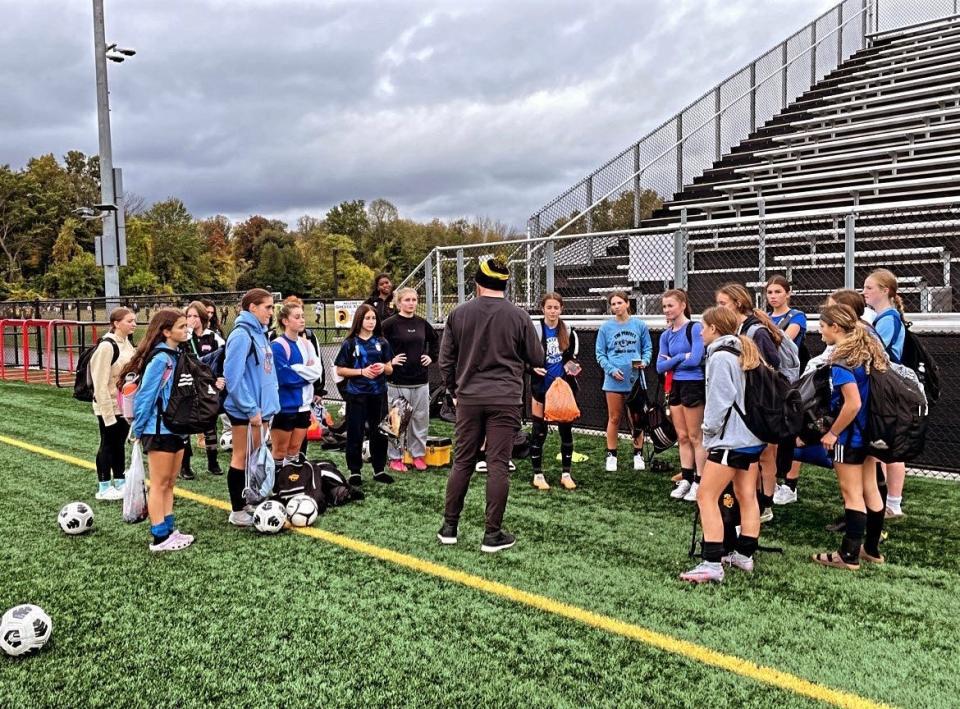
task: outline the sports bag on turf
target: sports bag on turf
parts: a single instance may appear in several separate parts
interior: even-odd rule
[[[122,516],[124,521],[130,523],[138,523],[147,518],[147,494],[145,482],[145,472],[141,442],[138,440],[133,443],[131,455],[130,464],[125,473],[126,481],[124,485],[122,507]]]
[[[261,444],[259,448],[253,448],[253,438],[252,427],[247,426],[247,458],[245,474],[245,486],[242,493],[247,504],[257,505],[271,495],[275,482],[275,463],[270,451],[266,444],[266,427],[261,428]]]
[[[936,403],[940,397],[940,388],[939,367],[918,336],[913,333],[898,311],[892,309],[884,312],[873,322],[874,330],[878,321],[886,316],[894,319],[894,335],[890,346],[885,348],[892,362],[904,365],[914,371],[923,387],[927,400],[931,403]],[[902,355],[898,361],[894,356],[892,350],[892,343],[898,339],[901,329],[905,329]]]
[[[777,371],[786,378],[786,381],[791,384],[796,382],[799,378],[801,370],[801,365],[799,351],[796,344],[789,338],[783,335],[778,349],[778,353],[780,360],[780,364]],[[746,335],[753,341],[754,335],[760,328],[766,327],[760,323],[749,326]]]
[[[928,420],[928,407],[922,390],[916,381],[902,376],[892,369],[882,371],[871,367],[869,378],[870,391],[866,432],[866,440],[872,455],[884,462],[911,462],[920,456],[924,449]]]
[[[364,499],[364,493],[359,488],[349,485],[348,481],[334,464],[328,461],[318,461],[313,462],[314,470],[318,472],[318,482],[327,503],[331,506],[341,506],[351,501]]]
[[[322,514],[328,505],[319,478],[319,472],[311,462],[300,456],[297,461],[288,463],[280,468],[276,474],[275,497],[285,504],[296,495],[304,494],[312,498],[317,505],[318,513]]]
[[[793,387],[799,394],[802,414],[801,427],[798,436],[805,444],[819,444],[821,439],[833,424],[836,418],[831,409],[832,386],[831,365],[825,364],[805,374]]]
[[[77,363],[73,395],[75,399],[85,402],[94,402],[94,388],[90,366],[90,360],[100,344],[106,341],[110,343],[113,351],[111,359],[111,366],[119,359],[119,345],[111,339],[104,336],[96,343],[82,352]]]
[[[546,421],[561,423],[572,423],[580,417],[580,411],[572,389],[568,383],[562,378],[556,378],[545,394],[544,417]]]
[[[759,366],[744,372],[745,378],[745,391],[744,395],[745,411],[741,411],[736,402],[727,412],[723,428],[724,432],[730,415],[735,411],[741,418],[747,427],[757,438],[766,443],[778,443],[785,439],[796,437],[802,428],[802,410],[799,392],[790,386],[783,376],[762,362]],[[724,345],[716,350],[734,354],[739,358],[741,353],[735,348]]]
[[[207,367],[193,357],[181,355],[177,357],[177,361],[173,374],[173,386],[167,405],[162,410],[162,417],[165,425],[172,433],[185,434],[203,433],[214,427],[220,408],[219,392],[215,387],[215,378]]]
[[[642,431],[647,433],[654,448],[654,456],[671,448],[677,443],[678,437],[668,410],[667,401],[662,380],[658,379],[658,387],[653,397],[653,403],[649,399],[645,388],[638,391],[633,399],[628,398],[627,404],[634,438]]]

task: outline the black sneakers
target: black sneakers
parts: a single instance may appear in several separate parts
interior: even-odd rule
[[[386,472],[382,471],[374,474],[373,477],[374,481],[387,484],[390,484],[394,482],[394,478]]]
[[[196,476],[190,467],[185,467],[180,470],[178,477],[183,480],[195,480]]]
[[[516,539],[514,535],[507,533],[502,530],[492,533],[488,533],[484,536],[481,548],[481,552],[491,553],[495,553],[509,548],[515,545]]]
[[[350,486],[362,486],[362,479],[360,473],[351,473],[348,478],[348,482]]]
[[[440,543],[444,545],[453,545],[457,543],[457,526],[444,522],[441,528],[437,534],[437,537]]]

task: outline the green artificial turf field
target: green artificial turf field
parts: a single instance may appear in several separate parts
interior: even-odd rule
[[[42,606],[54,620],[54,637],[41,653],[18,659],[0,657],[0,706],[492,706],[561,706],[806,707],[816,700],[488,593],[292,532],[269,537],[227,526],[224,511],[178,498],[178,527],[198,537],[190,550],[157,558],[147,551],[147,526],[122,523],[118,503],[94,502],[95,473],[0,442],[0,610],[24,601]],[[629,458],[624,441],[618,474],[602,473],[603,439],[580,435],[576,447],[591,459],[573,470],[579,490],[539,492],[530,487],[529,464],[520,461],[504,525],[518,536],[517,547],[494,556],[479,553],[483,510],[482,478],[475,479],[460,528],[460,545],[443,549],[434,540],[441,516],[445,470],[403,475],[392,487],[365,482],[366,500],[320,516],[316,527],[528,591],[879,702],[914,707],[958,706],[960,656],[960,527],[953,513],[960,502],[960,486],[950,482],[908,479],[905,508],[909,516],[893,525],[884,549],[890,563],[852,573],[820,568],[808,560],[811,553],[834,548],[838,540],[822,528],[841,509],[833,473],[808,468],[801,481],[799,504],[776,508],[776,520],[764,527],[761,543],[783,545],[784,555],[761,553],[752,577],[731,570],[722,586],[690,587],[675,578],[692,563],[686,556],[693,506],[668,499],[668,476],[624,469]],[[50,387],[0,384],[0,434],[92,461],[97,444],[95,421],[87,406]],[[97,511],[95,532],[67,538],[55,524],[58,508],[71,500],[87,500]],[[201,454],[193,459],[200,478],[184,488],[225,500],[225,481],[205,474]],[[558,481],[555,432],[546,449],[551,483]]]

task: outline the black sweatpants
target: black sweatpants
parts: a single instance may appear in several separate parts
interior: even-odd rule
[[[453,467],[447,481],[444,518],[447,523],[456,526],[463,508],[465,498],[474,469],[475,462],[486,439],[485,456],[487,464],[485,529],[487,533],[494,533],[500,530],[509,492],[509,467],[515,435],[521,425],[519,407],[499,404],[473,405],[459,401],[457,405],[455,456]]]
[[[370,444],[371,464],[375,474],[383,471],[386,465],[387,451],[387,438],[380,430],[379,426],[386,411],[386,393],[381,394],[349,395],[347,402],[347,433],[346,460],[348,469],[351,474],[359,474],[363,465],[362,456],[362,448],[365,432],[368,433]]]
[[[111,472],[114,479],[125,479],[125,442],[129,432],[129,425],[123,417],[118,417],[115,423],[110,426],[105,426],[103,417],[97,415],[100,437],[100,445],[96,457],[96,465],[98,481],[105,482],[111,480]]]

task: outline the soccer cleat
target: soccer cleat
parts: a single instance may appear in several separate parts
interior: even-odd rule
[[[692,486],[691,482],[681,479],[676,485],[674,489],[670,494],[671,498],[680,500],[684,499],[687,494],[690,490]]]
[[[444,522],[441,528],[437,534],[438,541],[444,545],[453,545],[457,543],[457,526]]]
[[[390,484],[394,482],[394,478],[386,472],[382,471],[378,473],[375,473],[373,476],[374,481],[386,484]]]
[[[762,510],[759,519],[761,523],[769,522],[773,520],[774,516],[772,507],[769,507]]]
[[[152,552],[161,552],[176,551],[184,549],[192,544],[193,538],[186,535],[181,535],[171,534],[164,542],[150,544],[148,549]]]
[[[646,467],[643,455],[642,453],[638,453],[633,456],[633,467],[634,471],[645,471]]]
[[[721,562],[710,562],[704,561],[692,569],[679,575],[680,580],[686,581],[692,583],[701,583],[714,582],[719,583],[724,580],[724,571]]]
[[[791,489],[788,485],[784,484],[782,485],[778,485],[773,496],[773,501],[775,505],[784,505],[797,502],[798,498],[797,491]]]
[[[190,467],[186,467],[181,469],[178,475],[179,479],[190,481],[197,479],[195,474]]]
[[[415,457],[412,461],[414,468],[419,471],[423,471],[427,469],[427,465],[423,457]]]
[[[690,486],[688,492],[684,495],[682,499],[689,502],[697,502],[697,492],[699,487],[699,483],[693,482]]]
[[[407,472],[408,469],[401,459],[394,459],[389,462],[389,469],[396,472]]]
[[[358,486],[362,485],[362,476],[358,473],[351,473],[348,479],[349,485],[354,486]]]
[[[567,473],[562,475],[560,482],[560,484],[564,489],[569,490],[574,490],[577,486],[575,482],[572,478],[570,474]]]
[[[618,463],[617,462],[617,457],[609,454],[606,458],[605,467],[605,471],[609,473],[612,472],[617,472]]]
[[[500,531],[485,534],[481,547],[481,551],[487,553],[495,553],[513,547],[516,541],[515,536],[500,530]]]
[[[735,567],[749,573],[753,571],[754,567],[754,561],[752,557],[748,557],[738,552],[735,551],[730,554],[723,556],[721,560],[722,564]]]
[[[905,517],[905,513],[900,509],[893,509],[888,505],[885,510],[885,519],[896,519],[900,518]]]
[[[228,518],[229,523],[235,526],[242,527],[248,527],[253,526],[254,522],[253,515],[246,510],[237,511],[231,512]]]
[[[538,474],[533,476],[532,485],[533,487],[539,490],[545,491],[550,490],[550,486],[546,481],[543,474]]]
[[[487,473],[487,464],[485,460],[478,460],[475,465],[475,472],[480,473]]]

